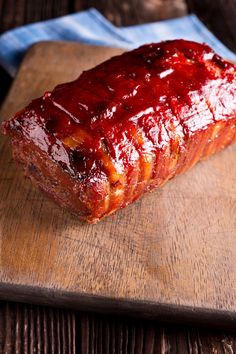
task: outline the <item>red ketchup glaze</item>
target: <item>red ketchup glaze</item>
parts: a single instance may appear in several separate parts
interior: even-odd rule
[[[79,78],[72,82],[57,86],[53,91],[34,101],[24,110],[19,112],[12,124],[17,130],[17,122],[23,122],[21,128],[26,136],[32,139],[54,160],[60,163],[73,177],[78,178],[96,189],[98,185],[95,180],[100,177],[109,182],[109,202],[103,212],[110,212],[131,202],[139,197],[143,192],[163,183],[166,178],[176,174],[181,164],[177,163],[180,154],[185,151],[188,142],[192,139],[198,139],[199,134],[217,121],[226,119],[236,112],[235,66],[222,60],[207,45],[181,40],[177,40],[142,46],[135,50],[113,58],[88,71],[83,72]],[[182,164],[187,163],[184,156]],[[101,200],[105,197],[101,192]],[[188,156],[189,164],[192,157]]]

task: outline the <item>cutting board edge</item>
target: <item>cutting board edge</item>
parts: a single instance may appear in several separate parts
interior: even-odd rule
[[[23,303],[27,303],[57,307],[61,307],[71,309],[83,311],[91,311],[99,313],[105,313],[113,315],[124,315],[132,317],[139,317],[166,322],[196,325],[209,325],[217,328],[235,328],[236,322],[236,311],[219,310],[208,308],[194,307],[182,305],[176,305],[165,303],[157,303],[150,301],[131,299],[117,298],[91,294],[85,294],[76,292],[64,291],[57,289],[41,288],[37,286],[19,285],[19,284],[0,282],[0,300],[17,301]]]

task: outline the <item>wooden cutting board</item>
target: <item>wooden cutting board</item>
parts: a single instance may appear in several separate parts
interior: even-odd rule
[[[190,171],[176,178],[163,187],[123,210],[96,225],[87,225],[57,206],[46,198],[23,177],[22,169],[12,162],[9,141],[1,136],[0,147],[0,298],[39,303],[49,304],[101,311],[120,312],[170,320],[197,321],[217,323],[236,323],[236,146],[232,146],[207,161],[200,163]],[[34,98],[51,89],[58,83],[74,79],[84,70],[121,51],[117,49],[94,47],[73,43],[58,43],[46,42],[34,46],[26,56],[1,111],[1,119],[6,119]]]

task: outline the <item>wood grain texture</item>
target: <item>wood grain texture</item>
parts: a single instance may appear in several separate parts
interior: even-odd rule
[[[23,305],[8,303],[0,303],[0,353],[9,354],[31,354],[35,353],[66,354],[76,354],[76,323],[75,314],[70,311],[55,309],[50,309],[43,307],[28,305]]]
[[[24,0],[0,0],[0,32],[28,23],[49,19],[49,18],[61,16],[65,14],[86,9],[91,7],[95,7],[100,11],[110,20],[117,25],[129,25],[139,23],[180,16],[186,13],[187,7],[184,0],[150,0],[146,1],[140,0],[131,1],[123,0],[53,0],[49,1],[41,0],[34,1]]]
[[[70,12],[74,10],[74,1],[56,0],[47,1],[43,0],[32,1],[26,0],[0,0],[0,32],[6,31],[6,30],[20,26],[24,24],[35,22],[48,19],[55,17],[61,16]]]
[[[235,332],[211,331],[206,329],[176,325],[168,326],[161,323],[139,319],[134,320],[126,317],[89,314],[37,306],[7,302],[0,302],[0,354],[11,354],[93,354],[114,354],[118,353],[135,354],[182,354],[186,353],[197,354],[232,354],[236,352],[236,336]]]
[[[170,182],[163,188],[145,197],[124,210],[96,225],[87,225],[79,222],[77,218],[56,206],[35,189],[24,179],[20,170],[11,159],[10,149],[6,139],[1,137],[0,179],[1,207],[0,230],[1,240],[0,277],[1,283],[0,296],[17,300],[39,302],[99,310],[116,311],[126,311],[171,320],[176,319],[205,321],[217,318],[231,323],[236,322],[236,275],[234,271],[236,255],[235,239],[236,221],[234,216],[236,209],[236,198],[234,161],[235,157],[235,146],[231,147],[206,162],[199,163],[194,169]],[[14,83],[0,114],[2,119],[9,117],[28,102],[30,98],[37,97],[57,83],[73,79],[84,69],[90,67],[104,59],[121,51],[117,49],[94,47],[70,43],[44,43],[34,46],[27,56]]]
[[[186,1],[182,0],[148,0],[150,1],[136,0],[135,2],[124,0],[89,0],[87,1],[79,1],[78,4],[75,0],[75,8],[80,10],[81,4],[84,9],[91,7],[95,7],[105,15],[110,21],[119,26],[126,26],[135,24],[140,23],[151,22],[168,18],[183,16],[187,11]]]
[[[189,11],[196,13],[199,17],[216,36],[226,45],[234,51],[236,51],[236,24],[235,20],[236,10],[236,0],[227,0],[227,3],[223,0],[211,1],[213,0],[187,0]]]

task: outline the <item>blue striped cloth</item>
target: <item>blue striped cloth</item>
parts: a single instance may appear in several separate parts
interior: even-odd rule
[[[42,22],[31,24],[8,31],[0,36],[0,63],[12,77],[14,76],[25,53],[30,46],[36,42],[48,40],[57,40],[76,41],[91,44],[119,47],[131,49],[146,43],[157,42],[162,40],[182,38],[207,43],[219,54],[224,57],[229,59],[236,60],[236,55],[223,45],[202,23],[197,17],[193,14],[179,18],[152,23],[126,27],[117,27],[112,24],[106,19],[95,9],[89,9],[89,10]]]

